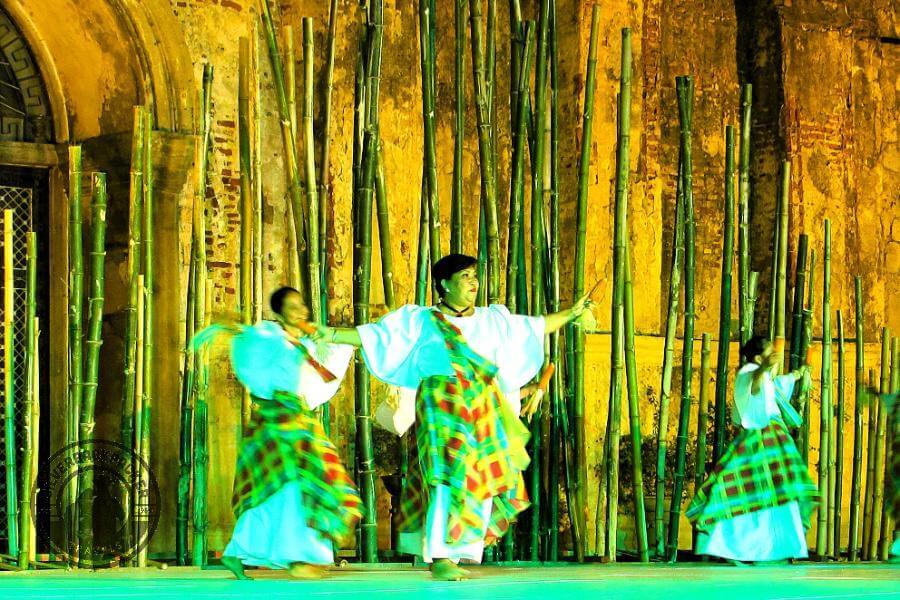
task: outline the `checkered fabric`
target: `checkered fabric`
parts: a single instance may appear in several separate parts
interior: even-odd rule
[[[735,517],[786,504],[793,501],[799,502],[804,525],[808,527],[809,518],[819,499],[818,490],[809,477],[807,468],[781,420],[775,420],[761,430],[744,430],[733,442],[707,479],[697,492],[686,514],[689,520],[695,521],[700,531],[708,531],[715,523]]]
[[[427,512],[429,489],[439,484],[449,486],[451,493],[446,542],[450,544],[469,543],[483,539],[490,543],[502,537],[517,515],[529,505],[522,473],[530,461],[525,448],[530,434],[504,399],[495,381],[497,367],[473,351],[466,343],[460,331],[437,312],[433,312],[435,323],[445,340],[455,376],[430,376],[419,387],[416,408],[417,420],[414,428],[417,444],[410,451],[410,476],[402,493],[398,527],[401,532],[413,532],[423,529]],[[482,504],[489,499],[493,499],[492,513],[486,531],[482,518]]]
[[[245,511],[260,505],[287,483],[295,481],[300,484],[302,501],[308,518],[308,525],[338,543],[352,533],[355,524],[362,514],[362,503],[355,486],[341,463],[336,449],[326,435],[319,419],[298,396],[284,392],[277,392],[273,400],[260,400],[241,443],[237,465],[232,502],[234,513],[238,517]]]

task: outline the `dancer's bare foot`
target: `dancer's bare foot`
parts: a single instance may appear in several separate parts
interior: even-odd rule
[[[289,575],[295,579],[312,580],[321,579],[324,574],[324,568],[310,564],[297,562],[291,564],[288,570]]]
[[[253,579],[245,574],[243,564],[238,558],[230,556],[222,556],[221,561],[222,565],[229,569],[235,576],[239,580],[251,580]]]
[[[449,581],[460,581],[468,578],[469,572],[459,567],[448,559],[436,559],[429,568],[434,579]]]

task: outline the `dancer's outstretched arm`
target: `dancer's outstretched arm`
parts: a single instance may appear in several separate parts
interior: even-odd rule
[[[557,331],[565,325],[577,318],[591,305],[591,301],[587,295],[580,297],[571,307],[562,310],[558,312],[549,314],[545,316],[545,333],[549,334]]]
[[[331,343],[345,344],[360,347],[362,343],[358,332],[355,327],[332,327],[324,326],[319,328],[317,334],[313,335],[314,339],[322,340]]]

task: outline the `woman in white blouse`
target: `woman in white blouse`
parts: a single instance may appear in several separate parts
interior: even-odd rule
[[[535,412],[537,401],[521,406],[520,390],[535,378],[544,362],[544,337],[581,315],[590,301],[582,297],[571,308],[545,316],[512,315],[505,306],[474,307],[479,285],[474,257],[451,253],[433,265],[432,276],[441,301],[434,307],[407,305],[384,316],[379,322],[352,328],[323,328],[320,334],[328,342],[359,346],[368,369],[380,380],[395,386],[417,390],[415,436],[410,463],[410,475],[401,496],[399,551],[422,557],[436,579],[461,580],[469,574],[458,566],[460,558],[480,563],[485,545],[497,542],[528,503],[521,474],[530,462],[525,449],[529,433],[517,417]]]

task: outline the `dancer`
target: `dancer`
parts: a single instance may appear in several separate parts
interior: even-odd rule
[[[741,355],[747,362],[738,372],[735,382],[733,422],[743,428],[696,494],[686,514],[691,521],[696,521],[699,532],[697,543],[698,553],[722,557],[734,563],[783,561],[792,558],[805,558],[808,554],[805,531],[808,527],[810,515],[818,500],[818,493],[808,474],[807,468],[788,432],[787,424],[794,427],[801,423],[801,416],[789,403],[795,382],[806,376],[809,367],[804,366],[783,376],[772,377],[772,371],[783,359],[764,336],[754,336],[741,348]]]
[[[379,322],[352,328],[324,328],[320,334],[327,341],[361,346],[366,365],[377,378],[389,384],[417,390],[414,432],[416,443],[411,445],[409,477],[401,495],[399,551],[422,557],[437,580],[464,580],[469,573],[457,565],[461,558],[480,563],[485,546],[497,541],[528,503],[522,473],[529,463],[526,446],[529,435],[517,414],[530,415],[537,409],[538,393],[522,408],[519,390],[537,375],[544,361],[544,337],[582,314],[590,302],[584,297],[567,310],[545,316],[531,317],[511,314],[505,306],[474,307],[478,289],[475,257],[451,253],[433,265],[432,276],[441,301],[434,307],[407,305],[387,314]]]
[[[361,517],[361,499],[314,411],[335,394],[355,349],[351,346],[313,342],[307,334],[316,330],[307,322],[308,312],[297,289],[284,287],[271,294],[270,305],[278,320],[261,322],[253,326],[231,326],[231,360],[236,376],[254,397],[254,410],[239,450],[232,503],[237,520],[232,537],[223,554],[222,563],[240,579],[249,579],[244,572],[245,564],[286,570],[295,578],[314,579],[322,576],[323,566],[334,563],[333,546],[342,543],[352,535],[356,521]],[[198,334],[200,344],[227,328],[213,326],[213,331]]]

